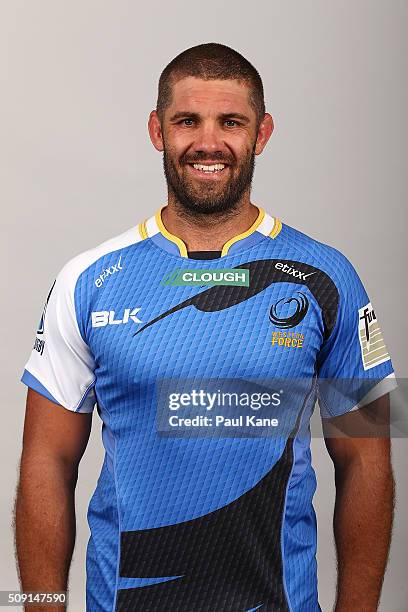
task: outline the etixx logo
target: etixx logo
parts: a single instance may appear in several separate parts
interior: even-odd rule
[[[316,271],[308,273],[308,274],[289,265],[285,263],[279,262],[275,263],[275,268],[289,275],[302,280],[306,280],[309,277],[317,273],[316,272]]]
[[[102,287],[105,281],[108,277],[113,275],[121,270],[122,270],[121,257],[123,256],[120,256],[117,262],[111,266],[108,267],[103,269],[103,270],[96,280],[95,279],[95,284],[98,288]]]

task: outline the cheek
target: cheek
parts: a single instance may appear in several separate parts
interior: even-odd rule
[[[255,143],[254,143],[249,139],[247,134],[243,133],[244,134],[238,134],[231,138],[225,141],[227,145],[235,156],[237,160],[242,160],[250,156],[252,152],[253,147]]]
[[[193,146],[193,140],[191,136],[184,132],[172,131],[167,134],[165,140],[166,148],[172,156],[180,156],[184,154],[188,149],[188,148]]]

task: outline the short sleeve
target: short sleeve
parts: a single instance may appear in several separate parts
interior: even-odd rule
[[[338,311],[335,325],[330,335],[321,348],[317,362],[318,398],[322,419],[341,415],[356,409],[386,394],[397,386],[392,363],[381,330],[377,314],[357,273],[351,263],[344,257],[342,267],[336,283],[339,293]]]
[[[75,267],[68,263],[61,271],[49,292],[40,321],[32,350],[21,379],[28,387],[32,388],[54,402],[73,412],[92,412],[95,404],[94,386],[95,380],[94,370],[95,364],[90,350],[80,333],[78,325],[74,294],[77,277]]]

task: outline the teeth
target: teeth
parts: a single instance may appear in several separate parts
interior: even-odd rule
[[[213,172],[223,170],[225,166],[224,164],[207,165],[199,164],[193,164],[193,167],[198,170],[200,170],[204,172]]]

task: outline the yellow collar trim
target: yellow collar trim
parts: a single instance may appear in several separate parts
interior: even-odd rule
[[[157,225],[160,231],[166,238],[174,243],[178,246],[181,256],[188,258],[188,254],[186,245],[183,240],[176,236],[170,233],[165,227],[162,221],[161,214],[162,209],[163,210],[164,206],[156,213],[155,218]]]
[[[227,255],[228,251],[232,244],[247,237],[255,231],[259,226],[262,222],[265,216],[265,211],[261,207],[257,206],[259,211],[258,216],[254,222],[249,229],[244,232],[233,237],[225,243],[223,247],[221,252],[221,256]]]
[[[155,221],[160,232],[169,240],[177,245],[181,256],[188,258],[188,253],[186,245],[183,240],[168,231],[164,225],[162,220],[161,213],[164,207],[164,206],[159,209],[155,215]],[[265,218],[265,210],[258,206],[257,207],[259,211],[257,218],[248,230],[235,236],[230,239],[222,246],[221,257],[227,254],[232,244],[247,237],[255,231]],[[140,233],[144,235],[146,230],[145,226]]]
[[[148,237],[148,235],[146,225],[146,220],[142,221],[144,222],[139,223],[138,227],[140,236],[141,236],[142,240],[147,239]]]
[[[278,235],[282,229],[282,223],[280,219],[276,218],[275,219],[274,226],[269,234],[271,238],[275,239]]]

